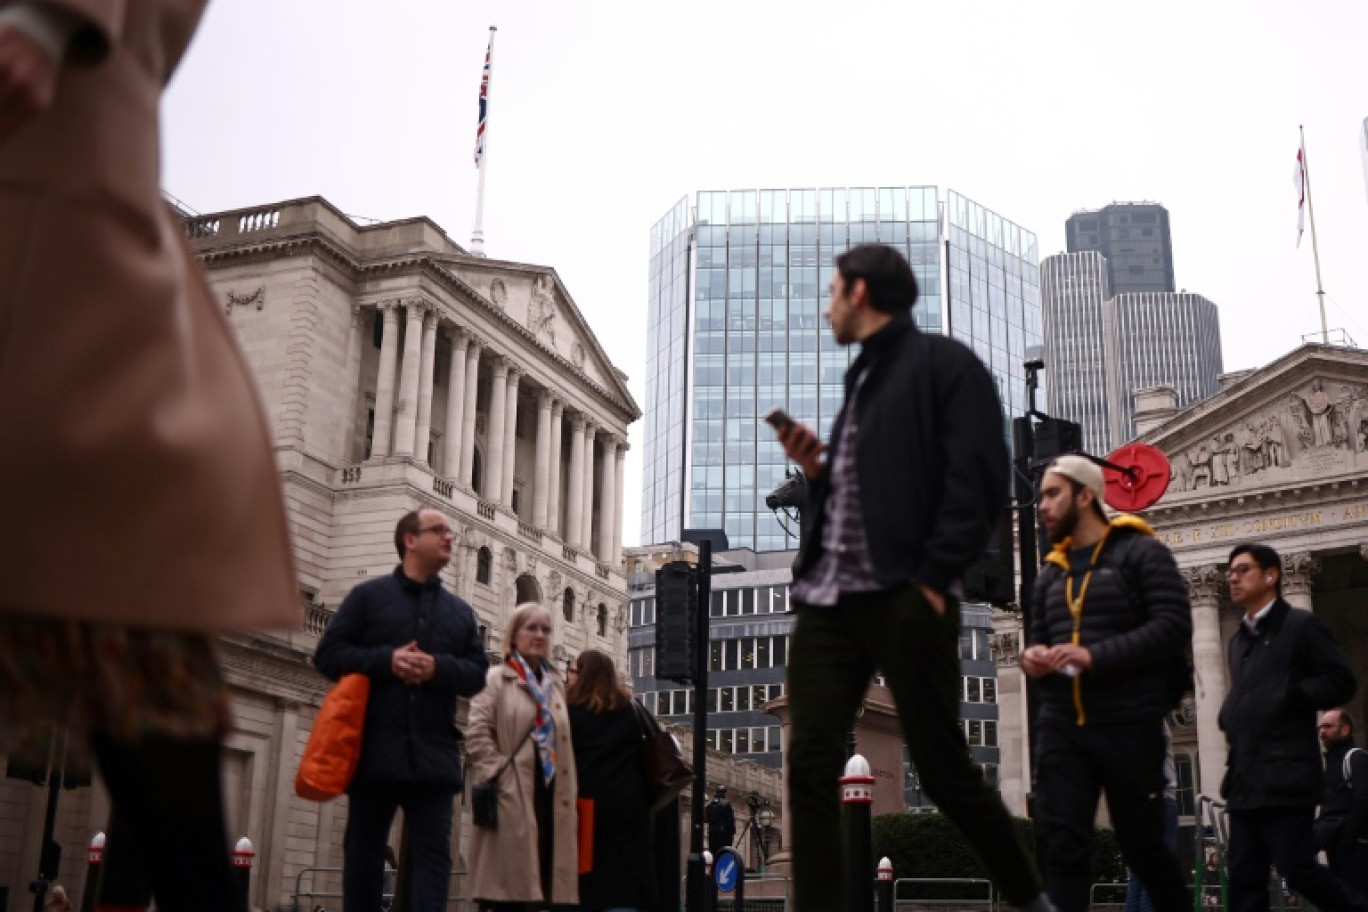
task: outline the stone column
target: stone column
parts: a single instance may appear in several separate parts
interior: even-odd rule
[[[424,319],[419,377],[417,418],[414,450],[416,458],[421,462],[427,463],[431,433],[431,420],[435,350],[435,344],[439,319],[436,310],[429,307]]]
[[[548,494],[547,498],[548,520],[547,531],[559,537],[561,533],[561,467],[564,403],[557,399],[553,399],[551,409],[551,429],[549,449],[548,480]]]
[[[578,548],[582,546],[583,523],[582,519],[584,476],[584,435],[586,428],[585,415],[578,413],[572,417],[571,431],[570,460],[568,469],[567,502],[565,541],[572,547]]]
[[[481,493],[486,500],[497,503],[502,492],[503,456],[506,424],[508,361],[499,355],[494,363],[490,404],[490,417],[486,438],[486,449],[484,489]]]
[[[595,461],[594,452],[594,442],[597,430],[592,423],[586,421],[583,462],[584,474],[581,539],[583,549],[590,552],[593,540],[593,509],[595,501],[594,490]]]
[[[1283,558],[1284,569],[1282,579],[1282,596],[1292,607],[1308,611],[1313,611],[1312,591],[1315,578],[1321,570],[1321,562],[1315,555],[1308,552],[1301,552]]]
[[[603,447],[601,488],[599,514],[599,541],[598,556],[601,562],[611,563],[613,550],[615,519],[617,512],[617,503],[616,499],[618,486],[615,476],[617,465],[616,453],[617,441],[615,437],[605,433]]]
[[[459,468],[458,481],[473,488],[473,475],[474,453],[477,418],[477,404],[478,382],[481,342],[471,335],[466,358],[466,374],[464,391],[465,399],[462,411],[460,463]]]
[[[377,381],[376,402],[371,451],[372,459],[390,455],[394,415],[395,381],[398,347],[398,302],[383,302],[378,305],[383,317],[382,342]]]
[[[622,558],[622,527],[624,504],[623,497],[625,457],[630,444],[624,439],[619,439],[617,445],[615,459],[614,477],[616,490],[614,500],[615,507],[610,562],[615,569],[619,568]]]
[[[425,309],[421,301],[414,300],[406,303],[407,319],[395,424],[394,456],[413,456],[417,413],[417,404],[422,342],[423,324]]]
[[[504,462],[499,502],[511,510],[515,476],[517,440],[516,433],[517,429],[520,373],[516,368],[510,367],[507,380],[505,420]]]
[[[535,450],[532,516],[532,524],[539,530],[547,529],[548,503],[548,484],[551,428],[552,397],[548,391],[543,390],[538,397],[537,425]]]
[[[1199,754],[1199,793],[1217,798],[1225,768],[1228,744],[1218,724],[1218,714],[1227,692],[1225,652],[1223,648],[1219,613],[1226,582],[1224,569],[1216,564],[1183,569],[1190,596],[1193,625],[1192,641]]]
[[[463,438],[463,414],[465,394],[466,358],[469,347],[469,336],[458,327],[453,329],[450,363],[448,373],[448,390],[444,438],[444,448],[442,471],[446,479],[459,480]]]
[[[360,405],[363,394],[363,387],[360,368],[363,340],[365,336],[367,309],[355,304],[352,308],[352,319],[348,337],[346,360],[344,366],[344,377],[350,378],[354,386],[345,420],[341,422],[341,436],[337,451],[344,463],[351,462],[354,443],[356,439],[357,422],[363,420],[360,414]]]

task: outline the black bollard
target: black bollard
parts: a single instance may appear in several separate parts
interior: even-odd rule
[[[876,885],[875,889],[877,912],[894,912],[894,869],[890,859],[885,856],[880,860],[877,870]]]
[[[94,912],[99,886],[103,855],[106,837],[104,832],[97,832],[92,838],[88,847],[87,863],[88,867],[80,906],[81,912]]]
[[[841,778],[842,800],[846,812],[843,816],[848,829],[846,836],[846,881],[847,893],[846,912],[873,912],[874,906],[873,880],[867,875],[873,866],[872,850],[872,810],[874,779],[867,761],[858,752],[847,761],[845,775]]]
[[[250,882],[252,870],[256,853],[250,840],[244,836],[237,843],[232,854],[232,861],[238,885],[238,891],[240,899],[240,909],[251,909],[250,896]]]

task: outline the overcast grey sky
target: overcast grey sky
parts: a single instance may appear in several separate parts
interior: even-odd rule
[[[472,155],[479,76],[490,25],[496,25],[486,203],[486,246],[491,256],[552,265],[642,402],[649,227],[680,197],[693,189],[928,184],[955,189],[1037,233],[1042,257],[1063,250],[1066,216],[1116,200],[1159,200],[1171,213],[1177,283],[1219,304],[1226,370],[1267,364],[1319,328],[1309,233],[1298,250],[1293,172],[1300,123],[1305,125],[1330,325],[1368,347],[1368,194],[1358,138],[1368,111],[1368,4],[1362,0],[1089,2],[980,0],[825,3],[695,0],[687,4],[601,0],[529,0],[362,3],[354,0],[217,0],[165,101],[165,188],[202,213],[319,193],[351,215],[386,219],[428,214],[463,246],[470,238],[476,183]],[[627,467],[624,539],[638,541],[641,440],[636,426]]]

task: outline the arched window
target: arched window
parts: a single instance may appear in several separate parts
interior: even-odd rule
[[[567,587],[564,591],[563,598],[563,611],[564,619],[568,622],[573,622],[574,618],[575,604],[575,596],[573,590]]]
[[[492,571],[492,561],[493,557],[491,549],[486,546],[480,548],[478,554],[476,580],[479,584],[489,585],[491,581]]]
[[[597,611],[597,624],[598,636],[602,638],[607,638],[608,622],[608,611],[604,603],[599,603]]]

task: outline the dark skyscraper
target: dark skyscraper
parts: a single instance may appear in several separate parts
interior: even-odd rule
[[[1066,221],[1067,252],[1074,253],[1097,251],[1106,258],[1110,290],[1113,295],[1149,292],[1176,292],[1169,215],[1164,206],[1154,203],[1114,203],[1096,211],[1080,211]]]

